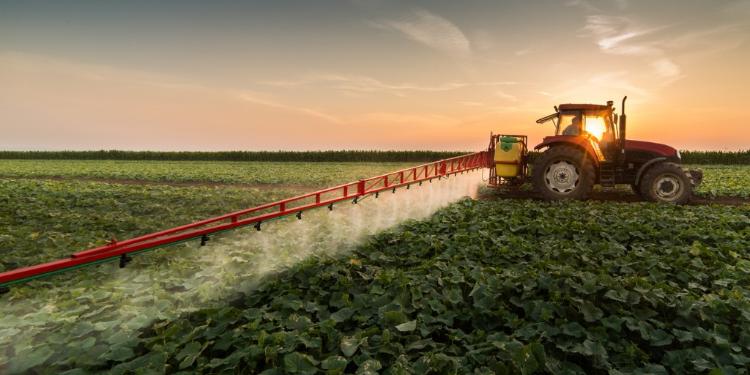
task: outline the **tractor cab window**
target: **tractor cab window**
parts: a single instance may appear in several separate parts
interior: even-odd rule
[[[581,115],[577,113],[562,113],[560,116],[560,127],[562,130],[562,135],[579,135],[581,131]]]

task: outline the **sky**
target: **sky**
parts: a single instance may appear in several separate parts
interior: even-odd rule
[[[628,138],[665,143],[684,150],[750,150],[750,128],[747,107],[750,100],[750,0],[697,0],[423,1],[352,0],[330,1],[140,1],[12,1],[0,0],[0,150],[271,150],[390,149],[479,150],[486,147],[490,133],[528,134],[532,144],[555,132],[551,125],[537,125],[535,120],[553,112],[553,106],[563,103],[617,103],[627,94]]]

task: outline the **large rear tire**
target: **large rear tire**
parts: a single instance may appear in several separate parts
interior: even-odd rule
[[[552,146],[539,157],[534,164],[532,181],[535,189],[546,200],[586,199],[591,191],[595,181],[595,170],[592,162],[585,152],[573,146]]]
[[[692,186],[691,181],[684,170],[677,164],[670,162],[661,162],[648,169],[644,175],[640,183],[641,196],[649,201],[676,204],[684,204],[689,202],[692,197]]]

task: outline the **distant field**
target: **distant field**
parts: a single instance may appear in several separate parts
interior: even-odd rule
[[[132,180],[179,183],[202,182],[241,184],[274,184],[319,187],[348,182],[385,173],[414,165],[414,163],[346,163],[324,162],[307,163],[271,162],[223,162],[201,161],[148,161],[94,160],[0,160],[0,177],[54,177],[108,180]]]
[[[416,163],[347,163],[325,162],[306,163],[272,162],[223,162],[201,161],[144,161],[110,160],[0,160],[0,177],[27,178],[49,178],[82,179],[117,182],[130,182],[145,181],[176,184],[204,183],[263,185],[271,189],[282,185],[287,188],[298,189],[329,186],[335,184],[348,182],[412,166]],[[696,191],[700,195],[708,197],[714,196],[750,197],[750,165],[692,165],[704,171],[704,184]]]

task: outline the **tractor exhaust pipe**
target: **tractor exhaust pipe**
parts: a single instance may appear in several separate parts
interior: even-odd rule
[[[626,133],[626,120],[627,120],[625,112],[625,104],[627,97],[626,95],[622,100],[621,114],[619,117],[619,121],[620,149],[621,159],[624,160],[625,147]]]

